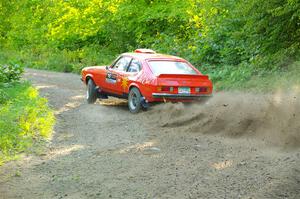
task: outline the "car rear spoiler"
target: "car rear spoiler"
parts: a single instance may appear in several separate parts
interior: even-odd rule
[[[198,78],[205,80],[210,78],[206,75],[201,75],[203,74],[199,75],[198,73],[198,75],[182,74],[161,74],[157,77],[160,78],[185,78],[196,79],[200,79]]]

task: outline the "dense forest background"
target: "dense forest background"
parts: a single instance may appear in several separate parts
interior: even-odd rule
[[[300,66],[294,63],[299,60],[300,50],[300,0],[252,0],[246,1],[236,0],[81,0],[0,0],[0,61],[14,63],[27,67],[41,68],[67,72],[79,72],[82,67],[89,65],[109,64],[117,54],[139,48],[150,48],[159,52],[177,55],[187,59],[202,71],[209,74],[215,82],[223,81],[223,86],[232,85],[232,82],[245,82],[254,77],[260,77],[273,73],[294,70]]]

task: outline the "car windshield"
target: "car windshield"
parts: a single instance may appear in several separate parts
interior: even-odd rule
[[[190,66],[186,63],[185,62],[173,61],[150,61],[148,62],[149,64],[151,69],[154,74],[154,75],[158,76],[161,74],[197,74],[197,72]]]

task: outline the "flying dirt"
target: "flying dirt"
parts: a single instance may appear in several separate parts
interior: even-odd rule
[[[186,105],[180,104],[167,104],[156,106],[149,116],[155,120],[162,127],[178,128],[179,127],[188,132],[200,132],[203,134],[217,134],[234,138],[239,137],[257,138],[266,142],[267,144],[279,146],[286,148],[296,148],[300,147],[300,100],[299,91],[295,88],[294,92],[289,93],[283,93],[279,91],[271,95],[236,93],[222,92],[216,93],[212,99],[206,103],[201,105],[197,104]]]
[[[51,198],[96,198],[149,198],[153,199],[176,198],[180,199],[187,198],[241,198],[245,199],[256,198],[300,198],[300,89],[295,85],[288,93],[278,89],[278,92],[267,94],[232,92],[217,92],[209,101],[190,104],[168,103],[151,106],[149,111],[133,114],[129,114],[126,101],[112,98],[92,105],[85,103],[85,88],[80,81],[79,75],[43,71],[28,69],[25,75],[39,90],[41,94],[49,99],[50,106],[54,109],[57,120],[53,137],[46,149],[34,154],[24,156],[19,160],[10,162],[0,168],[0,199],[21,198],[30,199]]]

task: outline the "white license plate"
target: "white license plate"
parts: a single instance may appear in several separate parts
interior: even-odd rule
[[[178,93],[181,94],[190,94],[190,87],[179,87],[178,89]]]

